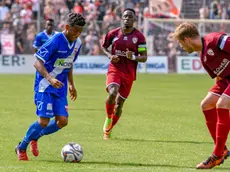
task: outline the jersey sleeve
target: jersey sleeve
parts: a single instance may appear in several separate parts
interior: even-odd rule
[[[107,48],[112,44],[112,35],[111,31],[107,33],[102,42],[102,47]]]
[[[58,45],[58,40],[56,38],[58,37],[53,37],[44,44],[41,47],[41,48],[33,55],[37,58],[41,60],[45,63],[52,55],[57,49]]]
[[[219,48],[224,51],[228,53],[230,53],[230,37],[227,35],[223,35],[219,38],[218,45],[217,43],[218,48]]]
[[[41,47],[42,43],[41,42],[41,38],[38,34],[35,38],[34,42],[33,43],[33,47],[37,49],[37,48]]]
[[[147,51],[146,39],[145,39],[144,35],[140,33],[140,34],[138,38],[138,53],[141,53]]]
[[[211,78],[215,78],[216,77],[216,73],[215,75],[212,70],[209,69],[207,65],[203,62],[201,61],[202,64],[204,68]]]

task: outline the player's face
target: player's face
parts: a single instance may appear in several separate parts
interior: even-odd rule
[[[194,52],[193,45],[190,38],[186,38],[183,40],[179,40],[179,43],[182,48],[187,52],[190,53]]]
[[[71,27],[73,26],[69,26],[67,27],[68,33],[68,37],[69,41],[74,42],[80,35],[83,29],[83,26],[77,26]]]
[[[50,21],[46,21],[46,26],[45,26],[47,31],[50,32],[54,31],[53,30],[53,22]]]
[[[135,21],[135,16],[133,12],[128,10],[124,12],[122,17],[124,25],[124,26],[128,28],[133,27],[133,25]]]

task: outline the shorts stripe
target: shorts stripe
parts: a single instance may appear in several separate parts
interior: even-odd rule
[[[124,97],[119,94],[119,95],[122,99],[126,100],[127,98]]]
[[[226,97],[230,98],[230,96],[224,93],[222,95],[226,96]]]
[[[112,84],[116,85],[120,86],[121,85],[115,82],[113,82],[109,83],[106,87],[107,89],[110,85],[114,85]]]
[[[207,92],[209,93],[220,97],[222,95],[212,92]]]

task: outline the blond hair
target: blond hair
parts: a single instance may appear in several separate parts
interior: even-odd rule
[[[174,33],[174,38],[178,40],[184,40],[185,37],[192,38],[196,38],[194,37],[200,36],[200,35],[197,28],[194,24],[185,22],[181,24],[176,28],[176,29]]]

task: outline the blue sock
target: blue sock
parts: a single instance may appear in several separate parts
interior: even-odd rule
[[[51,120],[46,128],[43,129],[39,134],[37,138],[38,139],[43,136],[46,135],[48,135],[56,132],[60,129],[57,124],[55,120]]]
[[[26,135],[21,143],[20,142],[19,149],[26,150],[28,145],[30,141],[36,139],[39,135],[39,134],[43,129],[43,128],[38,122],[37,120],[35,123],[34,121],[33,125],[32,123],[28,130],[26,134]]]

